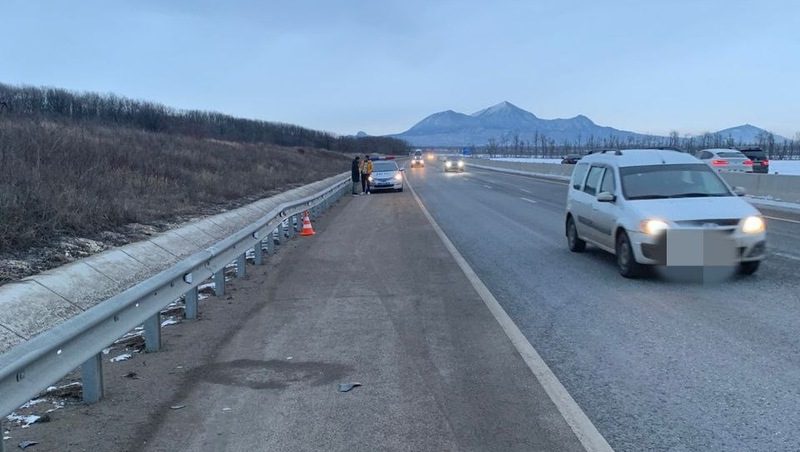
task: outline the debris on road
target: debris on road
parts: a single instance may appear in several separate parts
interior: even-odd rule
[[[353,382],[351,383],[339,383],[338,388],[339,392],[348,392],[352,390],[353,388],[357,387],[362,386],[362,384],[357,382]]]
[[[33,446],[39,444],[38,442],[34,441],[23,441],[18,444],[18,447],[23,450],[31,446]]]
[[[170,409],[175,410],[177,410],[182,409],[186,407],[186,405],[173,405],[175,406],[170,406]]]
[[[227,412],[232,411],[232,409],[228,407],[226,407],[222,409],[223,412]]]
[[[135,372],[129,372],[123,376],[124,378],[135,379],[139,379],[138,374]]]

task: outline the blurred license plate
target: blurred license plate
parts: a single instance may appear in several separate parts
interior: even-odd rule
[[[673,229],[667,231],[667,266],[729,266],[735,264],[737,260],[736,246],[727,231],[714,229]]]

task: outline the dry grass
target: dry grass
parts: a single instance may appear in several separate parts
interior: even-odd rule
[[[130,223],[149,224],[207,211],[210,206],[221,206],[239,203],[265,195],[276,190],[307,183],[349,170],[349,157],[325,150],[289,148],[272,145],[235,143],[140,131],[119,127],[111,128],[98,125],[80,125],[0,117],[0,254],[13,255],[31,247],[47,245],[56,237],[94,237],[104,231],[113,231]]]

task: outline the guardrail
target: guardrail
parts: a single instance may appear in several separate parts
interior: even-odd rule
[[[264,252],[273,253],[275,242],[294,237],[301,226],[300,214],[308,210],[314,219],[350,190],[349,176],[340,175],[308,186],[319,190],[307,196],[297,189],[268,199],[280,201],[258,219],[208,246],[202,247],[154,275],[81,311],[79,295],[69,298],[59,294],[59,285],[74,284],[92,285],[92,281],[82,273],[70,272],[69,278],[61,278],[57,271],[43,276],[28,278],[18,285],[10,284],[0,288],[0,307],[4,309],[11,325],[3,324],[0,333],[8,349],[0,357],[0,414],[5,416],[75,369],[80,368],[84,401],[92,403],[102,398],[104,389],[102,374],[102,350],[136,327],[143,325],[146,352],[159,351],[161,344],[160,311],[178,298],[185,297],[185,318],[196,319],[198,308],[198,286],[210,278],[214,280],[216,296],[224,294],[226,265],[236,261],[236,276],[245,276],[246,254],[252,250],[256,266],[262,264]],[[61,321],[43,330],[36,320],[13,318],[17,315],[37,315],[28,308],[32,304],[44,317],[66,304],[69,308],[56,319]],[[96,293],[110,290],[98,279],[95,291],[90,287],[72,288],[82,293]],[[242,219],[242,213],[231,212],[206,220],[233,218]],[[92,269],[102,276],[102,268],[94,268],[105,258],[98,256]],[[30,327],[36,334],[28,339],[20,331]],[[154,259],[160,254],[151,252],[148,256]],[[198,225],[188,225],[196,230],[201,233]],[[44,302],[36,303],[37,297]],[[218,221],[221,229],[225,225]]]

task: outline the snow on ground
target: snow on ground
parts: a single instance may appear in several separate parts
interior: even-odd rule
[[[19,415],[13,412],[5,418],[10,422],[15,422],[22,425],[23,428],[26,428],[40,419],[40,416],[34,415]]]
[[[770,160],[769,170],[771,174],[776,173],[776,174],[795,175],[800,175],[800,160]]]
[[[124,354],[119,355],[110,359],[110,362],[118,362],[128,360],[132,358],[132,354],[128,353],[124,353]]]

